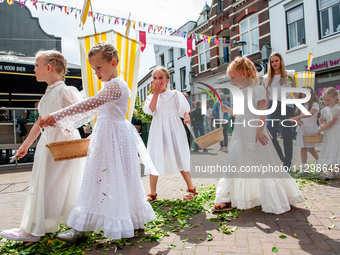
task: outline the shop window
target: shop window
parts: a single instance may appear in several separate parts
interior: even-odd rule
[[[340,32],[340,0],[318,0],[319,8],[319,14],[320,30],[321,38],[329,36]]]
[[[305,29],[304,20],[303,5],[300,5],[286,12],[287,27],[288,37],[288,49],[294,48],[294,47],[305,44]]]

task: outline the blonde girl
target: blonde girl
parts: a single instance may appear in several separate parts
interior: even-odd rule
[[[320,177],[323,179],[332,179],[339,176],[339,168],[338,164],[340,163],[340,119],[340,109],[338,95],[338,91],[333,87],[328,87],[323,90],[322,96],[325,107],[321,111],[321,127],[314,135],[318,135],[322,132],[324,136],[322,141],[319,160],[318,161],[318,165],[324,170],[326,165],[328,170],[321,173]]]
[[[236,115],[235,123],[245,123],[245,125],[235,125],[231,141],[226,163],[235,169],[219,181],[216,193],[216,197],[214,211],[224,211],[229,210],[235,207],[239,209],[248,209],[261,204],[263,211],[269,213],[280,214],[290,210],[290,205],[305,201],[298,187],[295,182],[291,177],[281,166],[280,160],[269,137],[269,134],[265,126],[266,119],[266,115],[256,115],[246,107],[243,115]],[[231,83],[241,88],[244,95],[245,102],[251,101],[254,108],[258,110],[267,110],[267,104],[266,89],[262,86],[258,85],[258,74],[254,65],[247,57],[237,57],[228,67],[227,73],[231,80]],[[234,116],[233,109],[222,104],[222,109]],[[264,165],[267,169],[276,169],[276,171],[268,171],[264,174],[260,174]],[[261,170],[258,172],[254,171],[250,172],[251,168]]]
[[[152,208],[146,199],[140,176],[140,164],[136,149],[142,142],[135,128],[125,118],[127,114],[129,97],[131,93],[125,81],[119,77],[117,68],[119,61],[118,52],[112,45],[106,42],[102,42],[95,45],[88,53],[88,60],[98,79],[105,82],[104,87],[94,96],[83,101],[51,114],[42,120],[43,125],[52,125],[56,123],[66,133],[86,123],[97,116],[96,124],[92,132],[82,185],[77,202],[68,219],[67,223],[72,229],[58,234],[57,238],[69,242],[76,242],[82,235],[84,231],[93,231],[103,230],[105,237],[114,239],[129,238],[134,237],[134,229],[144,228],[144,224],[155,219],[156,217]]]
[[[267,128],[271,134],[273,144],[281,160],[288,171],[289,171],[292,163],[293,151],[293,137],[294,127],[295,123],[289,123],[289,121],[285,122],[285,126],[282,127],[282,134],[284,146],[284,154],[277,140],[277,136],[278,128],[280,122],[294,116],[294,105],[289,103],[286,107],[286,115],[281,115],[281,87],[296,87],[296,83],[292,79],[294,76],[294,71],[286,70],[283,59],[280,53],[274,52],[269,56],[269,61],[268,74],[263,77],[264,84],[267,92],[267,97],[269,102],[269,108],[271,108],[273,99],[272,92],[272,88],[277,88],[277,98],[278,102],[275,111],[268,116]],[[298,95],[295,92],[293,96],[297,98]],[[288,93],[285,97],[290,98]]]
[[[153,119],[150,129],[147,147],[149,153],[159,175],[163,175],[167,173],[181,173],[187,185],[187,193],[183,199],[186,200],[192,200],[197,194],[196,189],[193,185],[190,175],[190,152],[187,143],[186,133],[182,123],[180,117],[184,118],[184,123],[190,123],[190,118],[189,114],[190,108],[189,104],[185,97],[181,93],[176,90],[167,90],[166,87],[170,78],[168,71],[164,67],[160,66],[154,69],[152,73],[153,81],[153,89],[154,93],[148,96],[145,102],[143,109],[145,113],[153,115]],[[153,202],[157,197],[156,187],[157,187],[158,176],[150,174],[150,184],[151,192],[148,196],[148,201]]]
[[[39,140],[35,153],[32,171],[24,213],[21,223],[20,229],[5,230],[0,234],[5,238],[16,241],[37,242],[47,233],[57,232],[59,224],[65,224],[72,209],[75,205],[78,195],[81,183],[85,162],[85,158],[55,162],[50,152],[46,147],[46,142],[50,143],[75,139],[81,139],[78,130],[73,130],[67,137],[56,125],[48,128],[44,133],[47,141],[42,136]],[[36,54],[35,70],[36,80],[39,82],[46,82],[48,86],[45,93],[38,106],[39,117],[38,120],[31,130],[28,136],[16,153],[15,156],[20,158],[24,156],[30,146],[40,133],[39,123],[42,117],[82,100],[82,96],[78,90],[74,87],[65,85],[64,80],[67,69],[67,62],[64,56],[60,52],[52,50],[40,51]]]
[[[318,160],[318,153],[315,149],[315,143],[305,143],[303,139],[303,135],[311,135],[315,133],[319,129],[317,121],[319,115],[320,109],[319,101],[317,95],[311,87],[302,87],[309,91],[311,95],[311,99],[306,103],[302,105],[309,111],[312,116],[308,115],[302,114],[300,109],[297,110],[295,117],[289,118],[298,122],[300,126],[297,132],[296,147],[301,148],[301,157],[302,167],[298,173],[303,174],[307,167],[307,152],[310,152],[317,162]],[[298,98],[304,98],[306,95],[303,93],[299,93]]]

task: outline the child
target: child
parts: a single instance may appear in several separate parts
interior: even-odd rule
[[[228,176],[230,178],[222,178],[218,184],[214,209],[214,211],[224,211],[229,210],[236,206],[239,209],[248,209],[256,206],[261,205],[264,212],[280,214],[290,210],[291,205],[305,201],[298,187],[295,182],[282,166],[279,158],[269,137],[268,131],[265,127],[266,115],[257,116],[246,107],[244,115],[237,115],[234,123],[245,123],[245,125],[236,124],[230,144],[230,149],[227,158],[227,163],[236,170]],[[245,97],[244,102],[248,102],[248,96],[251,91],[253,96],[250,101],[257,110],[267,110],[266,93],[265,88],[256,84],[258,80],[258,74],[252,62],[245,57],[237,57],[228,67],[227,73],[230,78],[232,83],[242,88]],[[234,115],[232,109],[226,105],[222,105],[223,109]],[[254,167],[260,169],[260,173],[246,171],[243,169],[254,169]],[[268,171],[261,174],[261,166],[266,166]],[[282,169],[277,172],[273,171],[269,171],[270,167],[273,169]],[[259,119],[258,123],[256,123],[255,119]],[[250,120],[252,125],[248,125]]]
[[[311,135],[315,133],[319,128],[317,122],[318,114],[320,110],[319,101],[317,95],[311,87],[305,87],[303,88],[308,89],[311,94],[311,99],[306,103],[302,105],[310,112],[312,116],[302,114],[299,108],[296,113],[297,116],[289,118],[297,121],[300,125],[297,132],[296,147],[301,148],[301,155],[302,167],[298,174],[303,174],[307,167],[307,150],[312,154],[316,161],[318,161],[318,154],[315,148],[315,143],[305,143],[302,135]],[[306,95],[303,93],[299,93],[299,98],[304,98]]]
[[[339,167],[335,167],[331,169],[331,166],[340,163],[340,139],[339,135],[340,131],[340,108],[339,103],[338,94],[337,90],[333,87],[329,87],[323,90],[322,96],[325,107],[321,111],[321,123],[323,123],[322,127],[314,135],[319,135],[322,131],[324,136],[321,146],[320,155],[318,162],[319,166],[323,167],[324,165],[328,165],[328,171],[325,171],[319,176],[323,179],[332,179],[339,176]]]
[[[117,50],[110,44],[106,42],[99,42],[88,53],[89,62],[99,80],[106,82],[103,89],[93,97],[54,113],[43,119],[43,125],[52,125],[56,122],[61,129],[66,133],[86,123],[97,116],[97,121],[92,133],[82,184],[77,202],[68,219],[67,225],[75,228],[58,234],[57,238],[70,242],[76,242],[82,235],[81,231],[103,230],[105,237],[114,239],[129,238],[134,237],[134,229],[144,228],[144,224],[156,218],[154,211],[146,199],[140,176],[140,164],[136,149],[135,138],[141,140],[134,126],[125,119],[128,107],[128,101],[131,93],[125,81],[119,77],[117,68],[119,60]]]
[[[147,114],[153,115],[153,120],[150,129],[147,148],[151,158],[157,170],[159,175],[163,175],[167,173],[177,173],[180,171],[188,187],[184,200],[192,200],[197,193],[196,189],[193,185],[190,175],[190,152],[187,143],[186,133],[181,121],[180,117],[184,117],[184,123],[190,123],[190,118],[189,114],[190,108],[189,104],[185,97],[181,93],[176,90],[167,91],[166,87],[170,78],[168,71],[163,67],[159,66],[154,69],[152,73],[153,81],[153,88],[154,94],[149,95],[142,110]],[[150,173],[150,180],[151,194],[148,195],[148,201],[153,202],[157,197],[156,189],[158,176],[152,175],[146,167],[146,173]]]
[[[47,142],[42,136],[39,140],[35,153],[30,183],[23,217],[21,223],[20,229],[5,230],[0,234],[5,238],[16,241],[37,242],[47,233],[56,232],[60,223],[65,224],[70,213],[76,202],[80,188],[85,162],[85,158],[54,162],[53,156],[45,145],[47,143],[76,139],[81,139],[78,130],[71,132],[69,136],[65,136],[59,128],[53,127],[49,127],[45,132]],[[25,156],[29,147],[38,136],[40,131],[38,123],[42,117],[82,100],[82,96],[76,88],[71,86],[66,86],[63,80],[66,73],[67,62],[64,56],[59,52],[52,50],[40,51],[36,54],[35,73],[38,82],[46,82],[48,86],[45,93],[40,102],[38,107],[39,115],[38,121],[32,128],[28,136],[14,156],[21,158]]]

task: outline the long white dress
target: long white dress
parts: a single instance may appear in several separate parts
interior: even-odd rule
[[[313,148],[317,145],[314,143],[305,143],[303,137],[303,135],[312,135],[317,132],[319,128],[317,124],[317,117],[320,110],[320,105],[316,102],[314,102],[311,109],[315,109],[316,110],[312,116],[307,118],[303,118],[299,120],[303,123],[303,125],[298,127],[297,134],[296,143],[296,147],[301,148]],[[307,110],[308,108],[308,103],[303,104],[303,105]]]
[[[184,113],[190,111],[190,106],[183,94],[176,90],[164,91],[159,95],[155,111],[153,113],[149,108],[153,95],[154,94],[149,95],[146,100],[143,109],[143,111],[147,114],[153,115],[153,119],[150,127],[148,140],[147,149],[159,175],[163,175],[167,173],[177,173],[181,171],[190,172],[190,153],[188,145],[186,133],[180,117],[184,118]],[[150,170],[146,168],[146,174],[150,174]]]
[[[134,236],[134,229],[144,228],[144,224],[157,218],[151,206],[147,201],[141,179],[140,164],[133,135],[139,136],[134,127],[125,118],[127,113],[129,97],[131,93],[125,81],[120,78],[115,78],[105,84],[105,86],[97,95],[82,102],[57,112],[53,115],[61,129],[66,133],[98,116],[96,124],[92,132],[84,174],[78,201],[66,224],[80,231],[103,230],[105,237],[116,239],[125,238],[130,238]]]
[[[324,135],[322,143],[319,157],[318,164],[325,164],[329,165],[340,164],[340,135],[339,137],[340,131],[340,107],[337,103],[332,107],[326,107],[321,110],[321,117],[326,118],[326,123],[328,123],[332,117],[337,118],[337,119],[333,126],[323,131],[323,135]]]
[[[259,117],[251,112],[245,104],[245,115],[236,115],[235,126],[231,140],[227,160],[227,164],[235,168],[234,172],[227,173],[226,176],[219,181],[216,193],[216,203],[225,202],[231,202],[233,207],[240,209],[247,209],[261,205],[264,212],[280,214],[290,210],[290,206],[305,201],[297,185],[290,175],[283,170],[271,173],[267,171],[271,168],[281,170],[281,162],[277,153],[269,137],[270,135],[265,127],[264,132],[269,139],[268,144],[264,146],[258,142],[255,143],[256,128],[249,125],[257,126]],[[266,92],[264,87],[257,85],[252,88],[252,101],[254,108],[257,108],[257,101],[266,100]],[[245,98],[244,102],[247,102],[249,86],[243,90]],[[259,169],[267,172],[252,172],[244,172],[251,168],[255,171]]]
[[[85,158],[75,159],[63,161],[54,161],[53,157],[46,145],[46,140],[41,136],[36,148],[30,183],[23,217],[21,223],[21,227],[28,233],[38,236],[44,236],[45,233],[56,232],[60,223],[65,225],[71,211],[75,205],[79,193],[85,162]],[[76,88],[70,86],[66,86],[61,80],[48,87],[38,106],[39,115],[44,118],[49,114],[82,100],[82,96]],[[74,130],[68,137],[57,127],[48,127],[45,133],[48,143],[77,139],[81,139],[78,130]]]

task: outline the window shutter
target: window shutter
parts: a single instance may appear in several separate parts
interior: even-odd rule
[[[319,6],[320,10],[322,10],[335,4],[340,2],[340,0],[319,0]]]
[[[299,20],[303,18],[303,6],[301,6],[303,5],[299,6],[287,12],[287,20],[288,24],[290,24]]]

